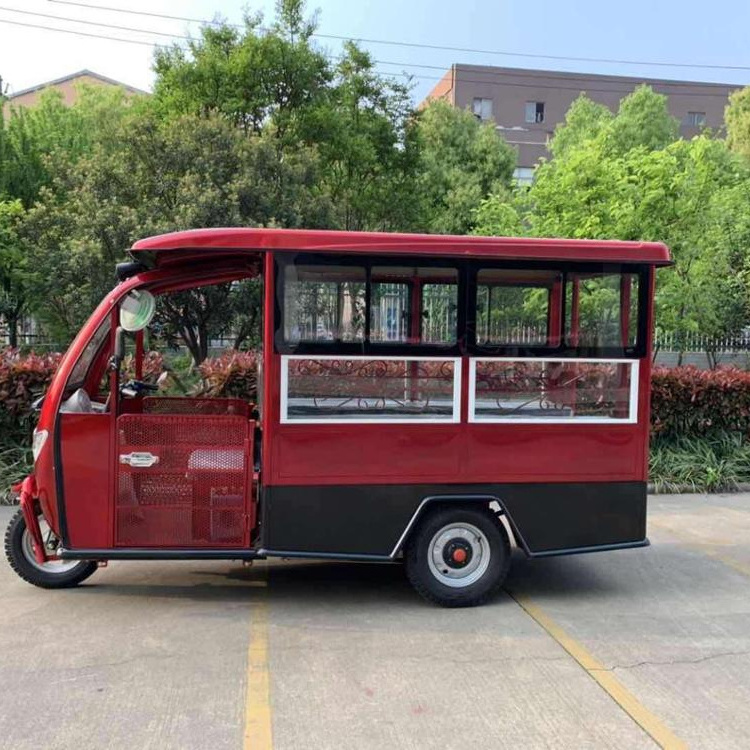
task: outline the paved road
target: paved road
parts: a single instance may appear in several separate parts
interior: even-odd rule
[[[750,730],[750,495],[656,497],[651,503],[650,549],[529,562],[517,556],[505,592],[488,606],[471,610],[442,610],[423,603],[411,592],[398,566],[282,562],[248,568],[226,563],[115,563],[75,590],[49,593],[26,585],[0,561],[0,749],[96,749],[342,749],[518,748],[647,748],[651,747],[748,748]],[[5,525],[9,511],[0,507],[0,524]]]

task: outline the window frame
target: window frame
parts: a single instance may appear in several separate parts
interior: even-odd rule
[[[462,334],[466,329],[466,276],[467,268],[465,261],[454,258],[426,258],[402,253],[390,255],[354,255],[277,251],[274,260],[274,353],[285,355],[360,355],[457,357],[464,353]],[[450,269],[456,271],[457,301],[455,342],[448,344],[370,341],[371,314],[372,272],[373,267],[396,267],[400,265],[415,267],[440,268]],[[366,272],[365,315],[365,330],[362,342],[322,341],[311,341],[289,342],[284,339],[285,320],[283,308],[285,289],[285,268],[291,265],[350,266],[364,268]]]
[[[587,425],[633,425],[638,424],[640,363],[638,359],[622,358],[586,357],[476,357],[471,359],[468,377],[468,402],[467,423],[472,424],[487,424],[542,425],[564,424]],[[627,365],[629,369],[628,396],[628,416],[622,418],[590,416],[519,417],[501,416],[476,416],[477,378],[477,364],[483,362],[504,362],[577,362],[583,364],[606,364]]]
[[[552,260],[519,260],[412,256],[407,253],[352,255],[342,253],[330,254],[279,250],[274,253],[274,291],[273,352],[284,355],[312,355],[317,354],[411,356],[431,357],[476,356],[484,357],[595,358],[640,359],[647,354],[648,328],[652,303],[650,298],[652,267],[645,263],[599,262]],[[457,269],[457,310],[456,341],[452,344],[436,344],[369,341],[371,304],[371,269],[375,266],[400,266]],[[476,339],[477,274],[480,269],[543,270],[563,272],[560,306],[560,340],[558,346],[518,344],[479,344]],[[289,343],[284,340],[284,269],[295,262],[301,265],[350,265],[366,268],[366,292],[365,338],[360,342],[344,342],[330,341]],[[566,316],[565,286],[568,273],[634,273],[638,278],[638,316],[636,345],[632,347],[615,347],[569,346],[565,340],[564,323]],[[548,316],[553,313],[549,305]]]
[[[472,102],[472,112],[476,118],[483,122],[486,122],[494,118],[494,104],[493,99],[486,97],[473,97]],[[489,113],[485,117],[485,103],[489,102]],[[478,107],[479,111],[477,111],[477,103]]]
[[[467,293],[468,308],[467,313],[467,353],[472,356],[510,358],[549,358],[554,357],[588,359],[639,359],[645,356],[647,349],[648,323],[650,312],[650,266],[643,264],[568,262],[560,261],[481,261],[473,260],[470,264]],[[478,271],[490,268],[494,269],[541,270],[558,271],[562,273],[559,317],[560,323],[560,340],[557,346],[520,344],[481,344],[477,342],[477,314]],[[638,278],[638,315],[636,344],[632,347],[614,347],[570,346],[565,339],[564,323],[567,311],[565,290],[568,274],[587,273],[635,274]],[[551,303],[548,309],[548,322],[553,311]]]
[[[286,354],[280,356],[280,402],[279,421],[281,425],[298,424],[339,425],[388,424],[429,425],[457,425],[461,423],[462,379],[462,361],[460,356],[450,356],[438,357],[414,355],[404,356],[376,356],[356,355],[344,356],[337,354],[315,355]],[[453,367],[452,398],[452,410],[450,416],[432,416],[422,419],[404,416],[369,416],[364,412],[354,418],[318,417],[289,417],[289,362],[304,359],[324,360],[351,360],[367,362],[382,360],[404,362],[450,362]]]
[[[546,109],[544,101],[536,100],[527,100],[525,103],[525,108],[524,119],[526,124],[541,124],[545,122]],[[529,119],[529,105],[533,105],[534,108],[533,119]],[[541,106],[541,113],[540,110],[540,104]]]

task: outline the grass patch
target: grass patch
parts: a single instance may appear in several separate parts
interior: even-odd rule
[[[11,505],[17,503],[17,497],[11,490],[11,486],[24,478],[33,470],[32,457],[30,447],[22,444],[5,444],[0,447],[0,505]]]
[[[750,482],[750,445],[740,433],[725,433],[704,437],[663,438],[658,436],[651,440],[649,477],[657,492],[664,493],[693,492],[715,492],[736,490],[740,483]]]

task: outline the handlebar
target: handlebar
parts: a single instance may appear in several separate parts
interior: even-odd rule
[[[159,388],[158,384],[148,383],[143,381],[131,380],[121,385],[120,390],[121,396],[132,398],[140,396],[148,392],[157,392]]]

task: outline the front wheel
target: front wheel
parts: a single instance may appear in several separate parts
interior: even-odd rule
[[[95,572],[97,568],[97,562],[70,560],[52,559],[40,564],[35,558],[31,536],[28,531],[25,519],[20,508],[9,523],[5,536],[5,553],[11,567],[24,580],[39,587],[52,589],[76,586]],[[48,553],[54,553],[59,543],[55,535],[40,515],[39,521],[43,539]]]
[[[448,607],[475,606],[482,603],[500,588],[507,574],[510,562],[510,543],[504,527],[487,509],[452,507],[430,512],[422,521],[409,541],[405,554],[406,575],[417,592],[429,601]]]

